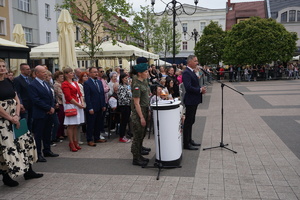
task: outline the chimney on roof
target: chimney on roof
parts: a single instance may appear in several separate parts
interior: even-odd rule
[[[228,6],[228,8],[231,4],[231,0],[228,0],[227,4]]]

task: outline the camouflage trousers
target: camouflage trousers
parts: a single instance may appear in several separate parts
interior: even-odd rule
[[[143,127],[140,122],[140,118],[137,113],[136,111],[133,111],[131,115],[132,126],[133,132],[133,137],[131,149],[132,154],[134,159],[139,159],[141,156],[141,151],[143,140],[145,136],[146,132],[146,127],[148,126]],[[148,117],[148,107],[141,107],[142,113],[146,121],[147,121]]]

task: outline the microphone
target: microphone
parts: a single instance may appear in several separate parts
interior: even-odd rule
[[[165,88],[165,86],[164,86],[157,81],[154,81],[153,83],[160,87]]]
[[[202,68],[199,68],[203,71],[201,72],[204,72],[205,75],[210,76],[210,74]]]

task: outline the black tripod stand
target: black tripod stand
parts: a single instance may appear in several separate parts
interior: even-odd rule
[[[161,150],[160,133],[159,118],[158,111],[159,111],[157,95],[157,86],[155,87],[156,95],[156,107],[155,105],[156,111],[156,115],[157,129],[158,151],[159,159],[157,160],[156,161],[153,166],[142,166],[142,168],[158,168],[158,171],[157,178],[155,179],[159,180],[159,176],[160,176],[161,169],[179,168],[181,168],[181,166],[174,166],[164,165],[164,164],[161,159]]]
[[[223,92],[224,86],[225,86],[238,93],[242,95],[244,95],[244,94],[236,90],[220,81],[213,78],[210,74],[203,70],[202,70],[206,75],[211,76],[209,77],[213,80],[217,80],[216,81],[221,84],[222,93],[220,94],[222,94],[221,115],[221,141],[219,146],[210,147],[208,148],[204,148],[203,151],[210,149],[219,148],[224,148],[228,150],[234,152],[232,153],[237,153],[237,152],[231,149],[227,148],[228,144],[224,144],[223,141],[223,122],[224,114],[223,103],[224,105],[223,100]]]

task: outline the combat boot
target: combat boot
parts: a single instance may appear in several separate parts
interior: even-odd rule
[[[132,164],[134,165],[143,166],[141,167],[146,166],[147,166],[148,162],[141,159],[133,159]]]

